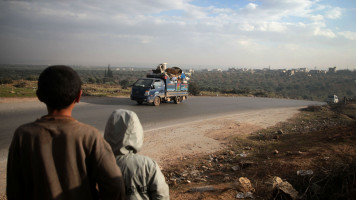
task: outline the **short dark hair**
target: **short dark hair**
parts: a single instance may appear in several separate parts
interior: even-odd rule
[[[54,109],[62,109],[66,108],[71,104],[72,104],[78,95],[81,89],[82,82],[78,74],[70,67],[62,65],[58,65],[54,66],[51,66],[47,68],[40,74],[38,82],[37,96],[39,100],[45,103],[49,108]]]

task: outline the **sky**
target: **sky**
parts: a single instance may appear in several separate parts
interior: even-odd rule
[[[263,68],[268,67],[272,69],[305,67],[319,69],[325,69],[335,66],[340,69],[356,69],[356,1],[352,0],[206,0],[63,0],[59,1],[43,0],[20,1],[8,0],[0,0],[0,64],[37,64],[52,65],[57,64],[95,66],[113,66],[117,67],[136,66],[154,67],[166,61],[168,67],[172,66],[206,68]]]

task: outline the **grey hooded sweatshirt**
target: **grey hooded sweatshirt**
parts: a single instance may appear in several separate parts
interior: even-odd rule
[[[112,113],[107,122],[104,135],[105,140],[109,143],[116,158],[117,164],[121,169],[126,189],[126,199],[134,200],[139,199],[169,199],[169,189],[164,177],[157,163],[150,158],[136,153],[139,152],[143,144],[144,135],[142,126],[136,114],[132,111],[122,109],[118,109]]]

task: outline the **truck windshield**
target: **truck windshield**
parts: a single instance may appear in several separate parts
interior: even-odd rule
[[[151,87],[152,81],[153,80],[145,79],[141,79],[137,81],[134,83],[134,86],[139,87]]]

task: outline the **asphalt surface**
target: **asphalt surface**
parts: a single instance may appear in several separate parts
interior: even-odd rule
[[[73,112],[73,116],[80,121],[91,125],[97,128],[101,131],[104,131],[106,121],[113,110],[119,109],[126,109],[134,111],[137,113],[145,130],[149,130],[182,123],[212,118],[219,116],[251,111],[266,109],[308,106],[309,105],[319,105],[324,103],[319,102],[298,100],[278,99],[265,98],[243,97],[191,97],[179,104],[169,103],[164,103],[157,107],[145,104],[139,106],[128,98],[92,97],[83,97],[80,104],[75,107]],[[0,151],[7,150],[11,141],[12,136],[15,130],[19,125],[30,122],[46,114],[46,109],[43,103],[36,101],[30,102],[12,102],[0,104]]]

